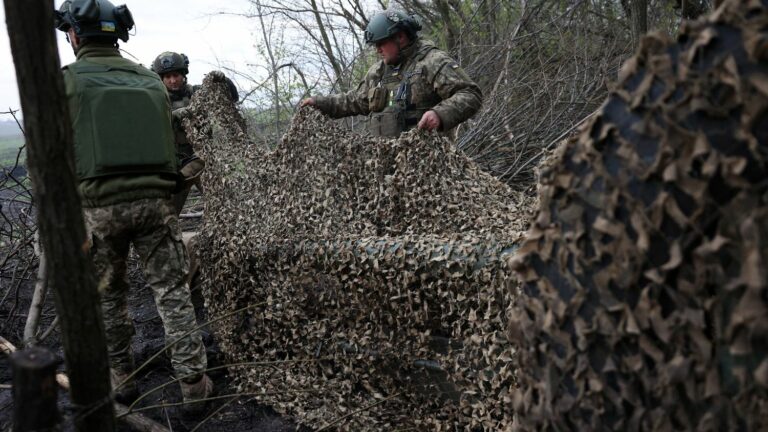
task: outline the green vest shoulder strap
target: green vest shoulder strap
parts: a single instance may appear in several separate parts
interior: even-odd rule
[[[115,71],[121,71],[140,75],[153,80],[159,80],[159,76],[153,72],[138,64],[131,64],[120,62],[107,63],[95,62],[82,59],[63,67],[64,69],[68,69],[76,73],[101,73]]]
[[[76,87],[70,103],[74,131],[77,174],[80,180],[113,175],[142,174],[167,174],[176,176],[177,170],[169,104],[166,89],[157,75],[141,66],[117,61],[112,64],[80,60],[64,68],[72,73]]]

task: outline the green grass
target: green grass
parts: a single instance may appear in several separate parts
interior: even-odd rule
[[[23,145],[25,140],[23,136],[20,135],[16,136],[0,136],[0,150],[11,149],[17,149]]]
[[[0,136],[0,166],[6,167],[15,163],[19,148],[24,145],[25,141],[23,136]],[[26,152],[22,152],[19,161],[22,166],[26,159]]]

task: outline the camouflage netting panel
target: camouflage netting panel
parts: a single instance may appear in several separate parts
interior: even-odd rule
[[[249,144],[236,111],[226,103],[219,84],[207,81],[192,101],[194,119],[186,125],[208,165],[203,179],[206,192],[205,224],[200,240],[205,296],[213,318],[249,305],[256,307],[216,323],[216,335],[230,362],[283,361],[276,365],[232,369],[243,391],[260,394],[259,399],[317,429],[343,417],[335,427],[348,431],[408,429],[452,430],[469,426],[501,431],[511,426],[512,350],[506,338],[507,312],[514,290],[508,260],[526,227],[526,210],[531,204],[479,169],[441,136],[415,131],[394,140],[365,137],[345,131],[313,109],[300,110],[278,148],[270,153]]]
[[[617,88],[579,138],[563,149],[558,160],[542,176],[541,209],[514,263],[524,283],[523,294],[513,308],[510,331],[520,350],[516,363],[520,385],[513,395],[519,430],[766,430],[768,421],[768,159],[768,1],[729,1],[706,19],[685,24],[676,43],[660,35],[646,37],[637,55],[627,62]]]

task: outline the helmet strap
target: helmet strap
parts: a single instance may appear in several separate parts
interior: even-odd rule
[[[72,48],[75,56],[83,45],[83,40],[79,37],[77,35],[74,30],[71,29],[66,32],[66,38]]]
[[[397,49],[397,61],[399,65],[403,60],[402,55],[403,51],[410,47],[413,43],[407,32],[401,30],[395,34],[393,38],[396,43]],[[405,46],[401,46],[401,34],[408,38],[408,42]]]

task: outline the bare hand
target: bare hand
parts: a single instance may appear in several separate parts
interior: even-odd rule
[[[440,118],[436,112],[431,110],[424,113],[418,124],[418,128],[430,131],[439,129],[442,123]]]
[[[316,106],[316,102],[314,97],[310,97],[301,101],[300,106],[300,107],[311,106]]]

